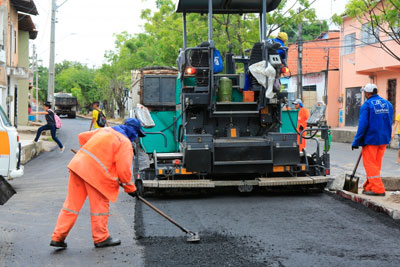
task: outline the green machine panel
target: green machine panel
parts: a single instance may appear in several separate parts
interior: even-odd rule
[[[283,133],[296,133],[295,129],[294,129],[292,124],[290,120],[290,118],[291,118],[295,127],[297,127],[298,114],[298,110],[282,110],[282,127],[280,128],[280,132]]]
[[[159,134],[148,134],[145,138],[141,138],[141,143],[147,153],[153,153],[154,150],[158,153],[163,153],[176,152],[178,146],[174,136],[174,121],[176,118],[176,111],[151,111],[150,114],[156,126],[152,128],[144,129],[145,132],[158,132],[162,131],[166,135],[167,141],[167,145],[165,148],[164,137]]]

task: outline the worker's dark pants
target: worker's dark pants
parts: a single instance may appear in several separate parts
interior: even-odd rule
[[[56,127],[55,125],[51,125],[47,124],[45,125],[40,127],[37,132],[35,139],[35,143],[36,142],[39,140],[40,134],[41,136],[42,131],[46,130],[50,130],[51,132],[52,139],[57,143],[60,148],[64,147],[63,146],[59,139],[56,136]]]

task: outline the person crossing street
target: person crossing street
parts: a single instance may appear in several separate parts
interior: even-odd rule
[[[45,102],[43,106],[44,111],[42,112],[32,112],[32,114],[43,115],[45,115],[45,117],[47,124],[40,127],[37,131],[34,141],[35,143],[38,142],[42,132],[46,130],[50,130],[52,139],[56,142],[59,147],[60,151],[60,153],[64,153],[65,148],[59,139],[57,138],[56,131],[57,130],[56,125],[55,113],[51,110],[51,103],[49,102]]]
[[[367,175],[367,179],[363,186],[364,187],[363,194],[377,196],[385,196],[385,188],[380,175],[383,157],[387,146],[390,142],[391,138],[392,128],[393,108],[391,103],[378,95],[378,90],[376,84],[368,84],[360,90],[363,92],[366,99],[365,103],[361,106],[360,113],[359,123],[357,132],[352,144],[352,149],[357,149],[362,145],[362,154],[363,164]]]
[[[136,188],[134,183],[131,179],[131,165],[133,158],[133,152],[132,143],[136,138],[145,136],[139,120],[135,119],[127,119],[124,124],[110,128],[104,128],[93,131],[84,132],[78,135],[79,143],[81,147],[68,166],[70,173],[67,197],[59,214],[54,232],[53,232],[50,246],[65,248],[68,246],[65,240],[73,226],[84,203],[89,196],[92,231],[92,235],[95,247],[103,247],[120,245],[121,241],[110,236],[108,229],[109,207],[109,201],[116,202],[118,195],[119,186],[123,187],[125,192],[134,197],[136,196]]]

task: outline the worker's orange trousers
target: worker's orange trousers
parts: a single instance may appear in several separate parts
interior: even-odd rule
[[[68,193],[62,209],[59,214],[56,226],[52,236],[52,240],[60,242],[60,241],[64,241],[74,224],[81,209],[88,195],[89,198],[91,217],[92,236],[95,244],[103,241],[109,237],[108,227],[109,209],[109,200],[102,195],[99,191],[86,182],[74,172],[70,171],[69,183],[68,188]]]
[[[304,137],[306,136],[306,132],[304,132],[303,135],[303,137],[301,141],[302,142],[300,145],[300,135],[301,134],[297,134],[297,143],[299,146],[299,150],[300,152],[303,151],[304,148],[306,148],[306,139]],[[300,133],[301,133],[301,131],[299,127],[297,127],[297,131]]]
[[[385,193],[385,189],[380,175],[383,157],[386,149],[386,145],[367,145],[362,148],[362,155],[363,163],[366,173],[367,177],[367,181],[363,185],[365,191],[371,191],[375,193]]]

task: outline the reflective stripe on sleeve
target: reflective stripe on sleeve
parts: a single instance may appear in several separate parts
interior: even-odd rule
[[[64,207],[61,209],[72,213],[75,214],[77,214],[78,216],[79,212],[75,211],[72,210]]]
[[[90,213],[91,216],[108,216],[109,214],[109,212],[105,213]]]
[[[371,176],[367,177],[367,179],[380,178],[380,175],[376,176]]]
[[[95,155],[83,148],[79,149],[86,153],[93,158],[96,162],[100,164],[106,172],[106,173],[110,175],[109,171],[108,170],[105,166]]]
[[[120,183],[121,186],[133,185],[134,183],[135,182],[131,182],[127,183]]]

